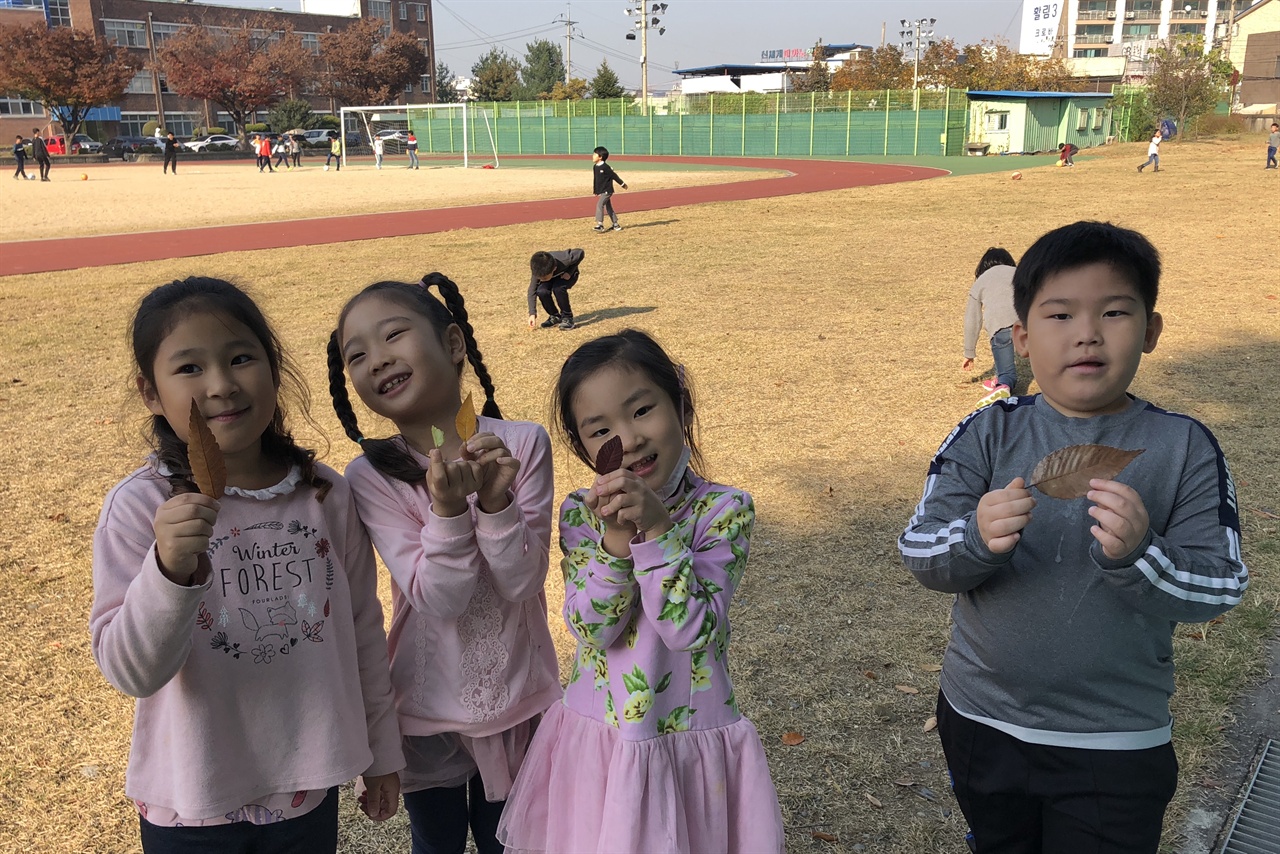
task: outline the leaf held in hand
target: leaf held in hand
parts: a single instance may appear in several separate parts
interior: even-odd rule
[[[445,437],[443,431],[433,425],[431,429],[432,437],[435,448],[440,448],[444,445]]]
[[[1038,463],[1032,473],[1029,488],[1034,487],[1051,497],[1067,500],[1084,497],[1090,489],[1089,484],[1090,479],[1113,480],[1134,459],[1143,453],[1146,449],[1124,450],[1104,445],[1076,445],[1065,447],[1046,456]]]
[[[188,458],[194,480],[201,493],[216,499],[221,499],[224,495],[227,479],[227,472],[224,457],[194,398],[193,397],[189,421]]]
[[[791,746],[796,746],[803,743],[805,740],[805,736],[798,732],[786,732],[781,736],[781,740],[784,745]]]
[[[472,397],[469,391],[460,408],[455,420],[455,426],[460,439],[465,443],[477,431],[477,419]]]
[[[596,456],[596,472],[602,475],[608,474],[621,468],[623,460],[623,448],[621,436],[614,436],[601,446]]]

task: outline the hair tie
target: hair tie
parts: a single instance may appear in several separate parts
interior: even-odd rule
[[[679,388],[683,391],[686,387],[685,378],[685,368],[683,364],[677,364],[675,367],[678,379]]]
[[[361,436],[355,439],[356,443],[362,445],[363,441],[364,441],[365,437]]]

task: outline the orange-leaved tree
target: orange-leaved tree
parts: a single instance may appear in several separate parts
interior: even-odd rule
[[[381,19],[364,17],[342,30],[320,35],[321,90],[343,106],[391,104],[405,87],[432,73],[427,56],[415,37],[403,32],[383,33]]]
[[[831,91],[869,91],[911,88],[913,68],[905,63],[901,49],[895,45],[884,45],[845,62],[832,76]]]
[[[0,92],[12,92],[40,104],[63,125],[63,130],[69,139],[78,132],[89,110],[119,100],[136,71],[125,53],[89,31],[71,28],[48,28],[44,23],[0,27]]]

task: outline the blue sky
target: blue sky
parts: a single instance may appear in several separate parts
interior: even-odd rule
[[[898,43],[901,18],[936,18],[935,34],[965,44],[987,37],[1004,37],[1016,46],[1021,24],[1022,0],[764,0],[667,0],[668,10],[657,13],[666,32],[660,36],[651,28],[648,43],[650,89],[663,90],[676,79],[670,70],[722,63],[749,63],[759,61],[762,50],[811,47],[820,37],[825,43],[880,44],[882,21],[887,42]],[[607,60],[625,87],[640,87],[639,42],[625,39],[634,19],[627,16],[624,9],[637,4],[626,0],[579,0],[570,4],[553,0],[433,0],[438,57],[458,76],[469,76],[472,64],[494,44],[521,58],[527,43],[539,38],[553,39],[564,51],[567,15],[576,23],[570,58],[574,75],[590,79],[603,58]],[[232,5],[297,7],[297,0],[222,0]]]

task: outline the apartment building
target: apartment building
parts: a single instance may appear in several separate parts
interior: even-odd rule
[[[1083,58],[1123,56],[1133,59],[1144,58],[1149,48],[1171,37],[1193,35],[1203,37],[1207,52],[1214,44],[1216,23],[1227,16],[1226,4],[1215,0],[1076,0],[1066,5],[1064,54],[1068,58]]]
[[[88,128],[93,136],[140,135],[147,122],[157,121],[180,137],[190,136],[197,127],[219,126],[232,131],[232,119],[208,101],[183,98],[169,91],[163,74],[149,67],[158,47],[186,27],[239,28],[247,22],[264,21],[267,38],[275,27],[291,26],[313,53],[318,54],[320,34],[340,30],[359,18],[381,18],[385,30],[411,33],[417,38],[434,69],[435,57],[431,0],[301,0],[301,10],[251,9],[203,3],[163,0],[0,0],[0,26],[27,24],[42,20],[50,27],[75,27],[91,31],[128,51],[140,69],[119,101],[92,112]],[[10,94],[0,93],[0,137],[8,140],[37,126],[60,128],[40,105]],[[403,91],[399,103],[432,103],[435,99],[433,73]],[[315,90],[289,93],[310,101],[316,110],[330,112],[336,107]]]

